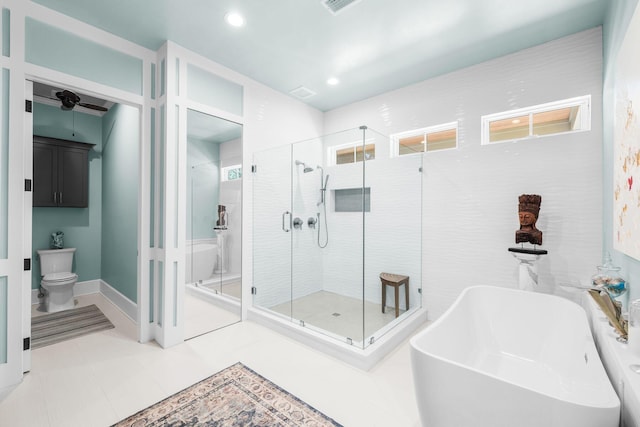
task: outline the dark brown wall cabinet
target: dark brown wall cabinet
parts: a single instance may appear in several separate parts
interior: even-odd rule
[[[88,152],[94,145],[46,137],[33,136],[33,207],[76,207],[83,208],[88,206]]]

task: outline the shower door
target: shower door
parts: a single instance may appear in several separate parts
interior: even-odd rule
[[[291,209],[291,147],[287,145],[254,154],[252,179],[253,183],[253,289],[252,288],[254,306],[266,308],[291,320],[291,264],[292,260],[291,235],[292,222]]]
[[[327,161],[326,154],[331,145],[360,144],[363,140],[363,129],[352,130],[308,140],[254,154],[253,193],[253,244],[254,306],[267,309],[297,324],[341,341],[361,346],[364,340],[363,269],[363,228],[364,214],[361,209],[336,215],[333,205],[333,188],[345,187],[362,193],[364,162],[339,168]]]

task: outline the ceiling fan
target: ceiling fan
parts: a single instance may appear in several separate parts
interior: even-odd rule
[[[105,112],[109,110],[105,107],[93,104],[85,103],[80,102],[81,98],[75,93],[71,91],[67,90],[64,90],[56,92],[56,97],[62,102],[61,109],[66,111],[71,110],[77,105],[86,108]]]

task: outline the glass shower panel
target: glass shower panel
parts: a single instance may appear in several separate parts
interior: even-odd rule
[[[420,306],[421,266],[422,154],[389,158],[389,138],[365,126],[268,150],[254,155],[253,192],[253,215],[254,305],[279,314],[302,326],[363,349],[393,328]],[[398,280],[398,317],[394,286],[382,286],[381,273],[388,273]],[[383,289],[386,303],[383,309]]]
[[[362,160],[349,163],[339,162],[344,151],[351,149],[354,154],[361,145],[363,130],[353,129],[293,144],[292,205],[293,224],[292,235],[292,316],[295,320],[303,322],[304,326],[358,346],[363,342],[363,293],[362,289],[363,233],[363,218],[362,207],[357,204],[350,210],[351,203],[347,200],[347,211],[336,211],[335,194],[346,189],[355,190],[357,198],[361,198],[364,166]]]
[[[369,194],[369,210],[365,212],[364,233],[364,303],[365,347],[399,324],[411,309],[419,307],[421,299],[418,289],[421,288],[421,253],[422,239],[421,235],[422,209],[422,153],[397,157],[377,156],[373,161],[367,161],[364,187]],[[388,151],[389,138],[371,129],[366,129],[365,144],[375,144],[381,153]],[[391,278],[398,285],[383,285],[380,277],[382,273],[392,274]],[[382,306],[383,292],[386,294],[384,312]],[[406,306],[408,289],[409,308]],[[398,315],[396,318],[396,303],[398,307]],[[398,290],[396,302],[396,287]]]
[[[292,260],[291,239],[292,233],[291,190],[292,165],[291,146],[287,145],[254,154],[253,161],[253,236],[253,306],[268,309],[289,319],[291,318],[291,266]]]

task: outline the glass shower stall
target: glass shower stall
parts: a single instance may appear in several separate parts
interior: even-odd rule
[[[422,211],[422,154],[393,156],[389,138],[365,126],[254,153],[253,185],[253,306],[265,310],[287,322],[292,322],[360,348],[366,348],[421,307]],[[408,277],[408,284],[395,287],[383,285],[379,275],[383,273]],[[382,306],[384,292],[386,297],[386,307]]]

